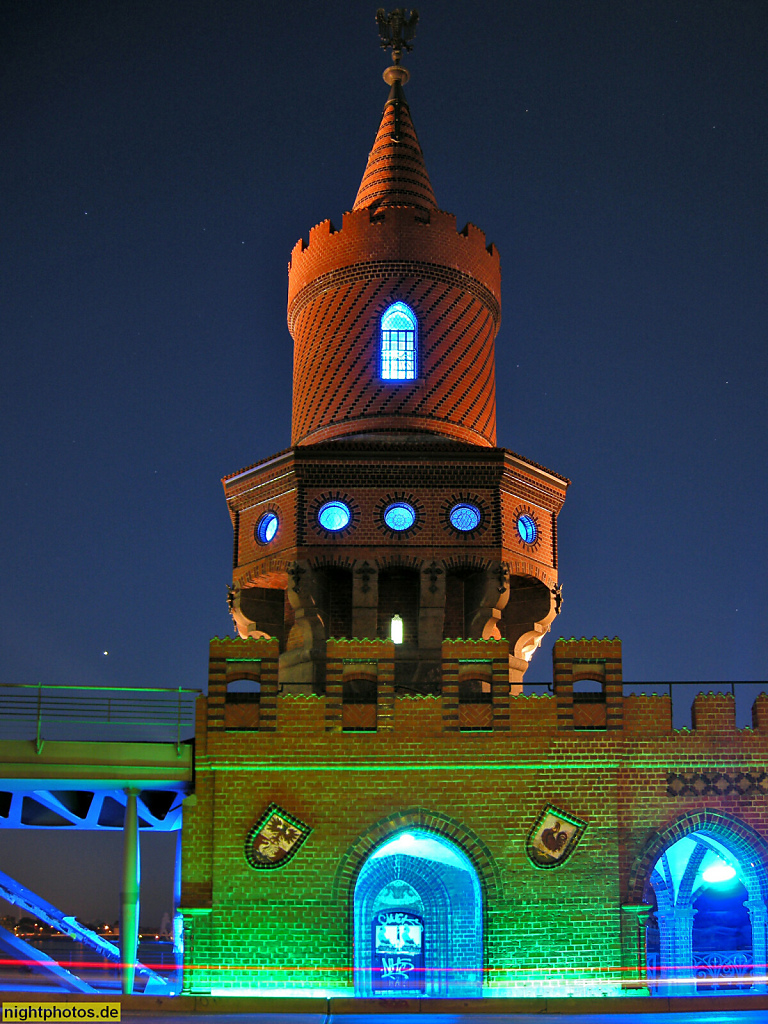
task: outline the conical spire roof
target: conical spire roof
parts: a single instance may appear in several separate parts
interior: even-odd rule
[[[432,211],[438,208],[401,82],[407,80],[407,73],[404,68],[394,67],[385,72],[385,79],[391,83],[391,90],[385,106],[380,126],[352,210],[368,208],[374,212],[387,206],[410,206]]]

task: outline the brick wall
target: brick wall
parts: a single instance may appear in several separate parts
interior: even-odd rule
[[[478,645],[444,644],[444,696],[392,697],[390,652],[385,642],[340,642],[334,648],[339,677],[350,660],[376,662],[381,696],[390,710],[385,727],[372,732],[328,731],[329,707],[335,696],[276,696],[276,732],[205,731],[206,710],[199,715],[195,801],[184,814],[183,902],[196,943],[188,953],[189,981],[224,989],[265,986],[345,989],[352,985],[352,902],[357,873],[376,844],[404,827],[426,827],[458,844],[476,866],[484,894],[484,963],[490,988],[520,987],[527,994],[580,987],[567,973],[586,972],[592,992],[606,989],[637,961],[626,927],[623,948],[620,905],[643,900],[643,856],[659,833],[683,817],[711,811],[768,839],[768,810],[761,773],[768,757],[767,697],[757,698],[759,729],[735,729],[730,695],[702,695],[696,699],[694,730],[672,730],[669,697],[635,695],[624,699],[621,728],[586,730],[565,727],[557,715],[558,696],[494,695],[493,710],[505,727],[486,731],[460,732],[453,720],[451,683],[463,655],[478,654]],[[295,857],[278,870],[255,870],[244,860],[244,839],[267,806],[274,801],[313,830]],[[542,871],[526,855],[526,839],[543,808],[549,804],[588,822],[577,848],[562,866]],[[195,965],[213,965],[212,980],[205,981]],[[490,663],[501,646],[487,643]]]

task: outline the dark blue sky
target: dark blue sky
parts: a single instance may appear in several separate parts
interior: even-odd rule
[[[204,686],[208,637],[231,631],[224,597],[231,570],[231,530],[219,479],[289,444],[292,343],[285,324],[286,265],[293,243],[326,216],[338,223],[353,201],[387,94],[372,4],[335,0],[266,4],[236,0],[7,0],[0,9],[0,194],[3,486],[0,516],[5,541],[0,603],[5,682]],[[438,0],[422,5],[407,94],[439,205],[482,227],[503,256],[503,323],[497,342],[498,442],[573,479],[559,529],[564,610],[551,635],[620,635],[627,680],[766,679],[767,346],[768,5],[748,0],[514,0],[502,3]],[[528,679],[551,679],[550,641],[535,658]]]

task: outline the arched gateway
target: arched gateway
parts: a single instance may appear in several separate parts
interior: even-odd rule
[[[660,832],[646,852],[637,879],[643,878],[644,903],[654,908],[646,927],[649,979],[652,990],[661,995],[684,995],[738,990],[765,991],[762,977],[765,973],[768,878],[765,841],[747,825],[729,815],[711,810],[687,815]]]
[[[354,934],[355,990],[358,995],[395,996],[427,995],[478,996],[482,994],[482,891],[475,867],[461,848],[438,834],[417,828],[398,832],[378,846],[369,856],[360,871],[354,891]]]

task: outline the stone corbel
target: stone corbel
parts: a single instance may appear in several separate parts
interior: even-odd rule
[[[546,635],[550,630],[551,624],[559,613],[562,605],[561,586],[554,586],[550,592],[549,611],[531,624],[530,629],[520,635],[514,643],[513,653],[517,659],[529,663]]]
[[[238,582],[232,586],[228,586],[228,593],[227,602],[233,622],[239,636],[243,639],[252,638],[256,639],[263,638],[269,639],[270,635],[259,628],[248,616],[242,607],[242,600],[243,590]]]
[[[501,639],[501,633],[498,624],[503,610],[509,600],[509,567],[505,562],[493,563],[483,574],[484,582],[470,624],[470,636],[485,639]]]
[[[294,625],[291,632],[299,631],[303,640],[302,646],[305,650],[322,649],[325,644],[325,626],[320,616],[316,599],[315,574],[306,562],[294,561],[288,567],[289,584],[287,590],[287,596],[295,615]]]

